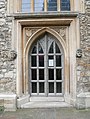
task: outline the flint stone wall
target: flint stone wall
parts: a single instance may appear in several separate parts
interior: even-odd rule
[[[83,93],[90,92],[90,0],[85,0],[85,14],[81,14],[79,15],[80,21],[80,40],[81,40],[80,42],[80,46],[82,50],[82,58],[77,58],[77,94]]]
[[[7,17],[7,0],[0,0],[0,93],[9,93],[7,94],[11,93],[15,93],[16,89],[16,65],[15,60],[11,60],[13,59],[12,56],[11,52],[12,48],[12,23],[13,18],[11,17]]]

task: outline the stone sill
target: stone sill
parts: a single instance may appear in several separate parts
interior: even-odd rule
[[[26,19],[31,18],[70,18],[77,17],[79,13],[77,12],[47,12],[33,13],[22,13],[18,12],[20,13],[8,14],[7,13],[7,17],[14,17],[16,19],[25,19],[28,18]]]

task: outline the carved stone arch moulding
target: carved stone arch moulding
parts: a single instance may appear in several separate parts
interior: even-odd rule
[[[65,54],[66,52],[66,43],[62,36],[61,36],[60,32],[58,32],[60,33],[56,32],[57,31],[52,28],[48,27],[44,27],[40,28],[39,27],[34,30],[33,28],[28,28],[28,32],[26,32],[26,35],[28,35],[28,39],[25,47],[24,54],[28,54],[29,50],[31,46],[38,36],[42,35],[43,33],[47,32],[51,34],[55,37],[57,38],[57,39],[60,43],[64,51]],[[59,30],[60,31],[60,27]],[[27,31],[27,30],[26,29],[26,31]],[[35,32],[32,32],[33,31]],[[65,32],[64,31],[64,33],[65,33]]]
[[[28,41],[31,36],[36,32],[39,30],[43,29],[43,27],[27,27],[29,28],[25,28],[26,41]],[[55,31],[66,41],[66,27],[56,26],[54,27],[49,27],[49,28],[54,30]]]

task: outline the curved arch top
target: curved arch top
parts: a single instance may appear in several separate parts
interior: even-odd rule
[[[28,53],[30,49],[30,48],[37,38],[46,32],[50,34],[56,38],[61,45],[61,46],[63,50],[65,56],[66,54],[66,44],[64,40],[60,35],[61,34],[59,34],[54,30],[47,27],[40,29],[35,32],[29,39],[26,44],[26,46],[24,50],[24,57],[26,54],[26,57]]]

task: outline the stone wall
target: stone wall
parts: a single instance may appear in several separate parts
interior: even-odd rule
[[[13,17],[7,17],[7,0],[0,0],[0,93],[15,93],[16,89],[16,60],[13,60],[16,58],[16,54],[13,50],[12,52],[12,23]],[[77,58],[77,94],[79,94],[83,92],[90,92],[90,0],[85,0],[85,13],[83,13],[79,14],[80,22],[80,37],[81,41],[80,42],[80,46],[82,50],[82,56],[81,58]]]
[[[80,44],[80,46],[82,50],[82,58],[77,58],[77,92],[78,94],[88,92],[90,92],[90,0],[85,0],[85,14],[81,14],[79,15],[80,19],[80,41],[81,39]]]
[[[14,53],[12,51],[12,43],[11,45],[12,41],[12,22],[13,18],[11,17],[7,17],[7,0],[0,0],[0,94],[3,93],[15,93],[16,87],[16,69],[15,60],[13,60],[13,57],[16,57],[12,55],[14,55]]]

